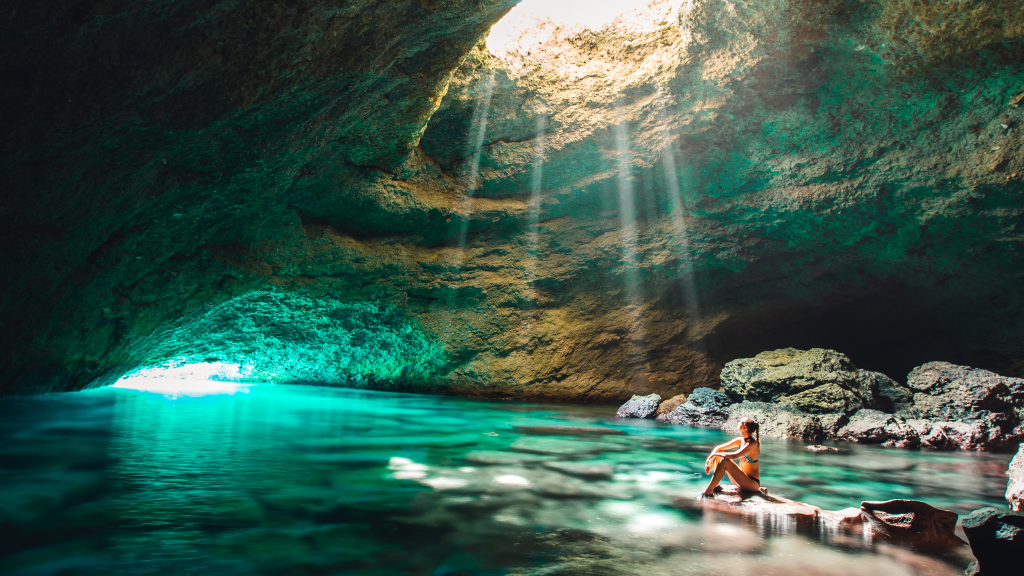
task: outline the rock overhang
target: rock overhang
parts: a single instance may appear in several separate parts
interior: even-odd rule
[[[150,133],[134,157],[147,156],[142,165],[125,165],[114,148],[92,188],[107,190],[120,170],[140,182],[96,197],[95,227],[78,227],[71,211],[58,224],[27,207],[21,217],[40,228],[13,244],[25,274],[7,295],[8,341],[28,355],[13,366],[11,386],[30,386],[31,370],[64,374],[51,386],[72,389],[148,355],[138,344],[175,319],[265,286],[349,301],[391,302],[420,317],[425,330],[444,341],[453,359],[450,388],[458,393],[606,401],[650,390],[669,396],[715,380],[724,361],[781,346],[826,346],[848,350],[859,364],[891,372],[939,358],[1016,371],[1020,357],[1010,338],[1022,318],[1012,262],[1018,262],[1019,147],[1010,100],[1024,85],[1010,64],[1020,47],[1013,15],[1001,2],[988,3],[988,19],[1008,22],[998,42],[980,42],[982,28],[954,25],[941,51],[923,39],[893,43],[895,14],[916,9],[895,1],[872,7],[859,2],[731,5],[698,1],[678,24],[625,42],[611,33],[556,40],[553,50],[609,55],[614,77],[587,81],[541,65],[539,72],[505,69],[474,46],[486,22],[513,3],[492,3],[467,27],[459,2],[437,4],[437,29],[416,38],[423,43],[457,29],[460,39],[430,60],[420,51],[384,69],[430,76],[368,93],[343,92],[354,108],[336,116],[320,114],[337,94],[289,100],[280,110],[251,113],[261,99],[228,105],[237,120],[213,148],[161,153],[184,135]],[[628,123],[629,173],[638,205],[641,303],[624,303],[622,234],[617,205],[619,161],[614,127]],[[482,84],[494,79],[474,198],[466,202],[467,137]],[[329,120],[342,125],[360,112],[373,137],[324,137],[314,128]],[[645,310],[647,358],[630,353],[627,307]],[[543,126],[542,200],[534,211],[529,189],[536,166],[538,126]],[[260,8],[250,28],[229,32],[241,39],[259,38],[280,14]],[[72,198],[58,180],[21,187],[41,190],[55,201]],[[376,12],[332,15],[326,27],[357,25]],[[403,34],[421,35],[417,24],[404,24],[386,44],[399,51]],[[18,310],[17,292],[39,293],[31,315]],[[700,315],[684,292],[688,274],[700,292]],[[310,15],[298,9],[288,22],[308,31]],[[350,53],[353,67],[368,67],[387,55],[361,59]],[[463,250],[454,245],[463,220],[469,236]],[[287,76],[322,73],[297,63]],[[397,129],[399,148],[378,143]],[[55,319],[74,308],[72,329]],[[287,42],[282,59],[304,53]],[[387,119],[396,111],[409,114],[405,124]],[[67,237],[80,249],[57,253]],[[937,9],[921,18],[957,17]],[[258,93],[265,99],[278,84],[271,82]],[[255,139],[268,144],[242,154]],[[241,75],[238,86],[261,84]],[[41,174],[28,163],[19,174]]]

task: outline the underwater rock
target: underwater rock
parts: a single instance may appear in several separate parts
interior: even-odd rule
[[[836,439],[868,444],[881,444],[906,448],[916,447],[921,444],[921,440],[916,430],[899,416],[884,413],[876,410],[864,409],[851,416],[848,423],[839,430],[836,435]]]
[[[655,415],[655,418],[671,412],[683,404],[687,401],[687,396],[684,394],[678,394],[666,400],[662,401],[659,405]]]
[[[745,400],[791,404],[805,413],[816,414],[851,413],[863,407],[873,408],[879,405],[879,388],[882,383],[891,388],[891,380],[881,374],[858,370],[846,356],[833,350],[815,348],[807,351],[788,348],[760,353],[753,358],[740,358],[727,363],[721,374],[721,384],[724,391],[735,401]]]
[[[670,412],[657,416],[657,420],[666,423],[705,427],[719,427],[728,419],[729,415],[728,409],[729,399],[727,395],[721,391],[702,387],[696,389],[691,393],[686,402],[680,405]]]
[[[608,464],[599,463],[577,462],[559,462],[547,462],[543,464],[545,468],[568,475],[591,480],[608,480],[612,478],[614,474],[614,467]]]
[[[918,549],[950,551],[967,544],[954,534],[958,514],[951,511],[935,508],[921,501],[900,499],[880,502],[866,501],[861,503],[861,510],[876,536],[901,544],[911,545]]]
[[[1009,477],[1006,494],[1006,498],[1010,509],[1017,512],[1024,512],[1024,444],[1021,444],[1016,454],[1008,466],[1008,475]]]
[[[633,395],[629,400],[618,409],[615,415],[620,418],[638,418],[640,419],[652,417],[656,412],[661,401],[660,395],[656,394],[651,394],[646,396]]]
[[[590,426],[515,426],[515,430],[524,434],[539,436],[592,436],[615,435],[625,435],[625,431],[613,428]]]
[[[734,431],[742,418],[750,417],[758,422],[760,434],[764,437],[810,441],[814,442],[833,438],[836,427],[846,421],[845,416],[841,414],[807,414],[797,409],[791,404],[774,404],[763,402],[744,401],[728,407],[729,418],[721,427],[727,431]]]
[[[838,448],[822,445],[812,445],[805,448],[810,452],[815,453],[842,453],[843,451]]]
[[[970,545],[971,550],[977,560],[967,570],[967,575],[980,576],[995,576],[1019,573],[1022,567],[1022,550],[1024,550],[1024,515],[993,508],[982,508],[971,513],[963,519],[962,526]]]
[[[551,459],[550,457],[536,454],[509,452],[500,451],[482,450],[469,452],[463,459],[467,463],[486,466],[493,465],[502,465],[523,464],[541,462]]]

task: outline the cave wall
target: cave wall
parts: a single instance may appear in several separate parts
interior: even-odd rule
[[[764,1],[735,3],[708,0],[691,3],[651,30],[617,25],[599,32],[560,32],[521,61],[497,61],[478,45],[487,28],[516,2],[132,3],[20,3],[3,24],[3,102],[6,229],[1,248],[10,279],[2,297],[5,393],[74,389],[108,382],[130,368],[190,352],[179,344],[208,334],[211,309],[251,291],[273,290],[331,302],[388,304],[403,310],[444,354],[431,376],[396,383],[410,388],[467,395],[612,402],[635,392],[672,394],[715,383],[722,364],[736,357],[785,346],[838,348],[859,365],[901,379],[912,366],[935,359],[970,364],[1013,375],[1024,374],[1020,216],[1024,206],[1021,145],[1024,29],[1018,7],[1009,1],[959,2]],[[219,354],[198,346],[195,358]],[[489,120],[479,131],[483,103]]]

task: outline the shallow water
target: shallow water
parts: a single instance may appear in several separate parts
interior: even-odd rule
[[[712,445],[728,438],[722,432],[608,418],[612,409],[497,402],[311,387],[263,385],[219,395],[175,397],[116,388],[0,400],[0,574],[23,574],[451,574],[808,574],[851,575],[885,571],[886,576],[962,573],[966,557],[936,559],[861,539],[802,533],[783,521],[734,518],[702,509],[694,497],[703,486],[703,459]],[[860,501],[910,497],[963,514],[983,505],[1001,506],[1009,455],[896,450],[843,444],[847,454],[810,454],[803,443],[765,440],[761,456],[762,483],[774,493],[831,509],[858,506]],[[608,426],[619,435],[552,436],[524,426]]]

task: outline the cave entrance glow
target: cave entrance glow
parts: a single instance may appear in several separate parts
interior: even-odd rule
[[[247,393],[253,384],[238,382],[249,376],[251,371],[238,364],[218,362],[182,363],[175,363],[136,370],[117,381],[112,387],[158,394],[171,398]]]
[[[511,52],[527,52],[532,45],[544,43],[557,30],[562,28],[598,31],[618,20],[635,27],[650,24],[660,25],[668,12],[674,12],[683,4],[682,0],[523,0],[493,26],[486,41],[488,50],[494,55],[503,56]]]

